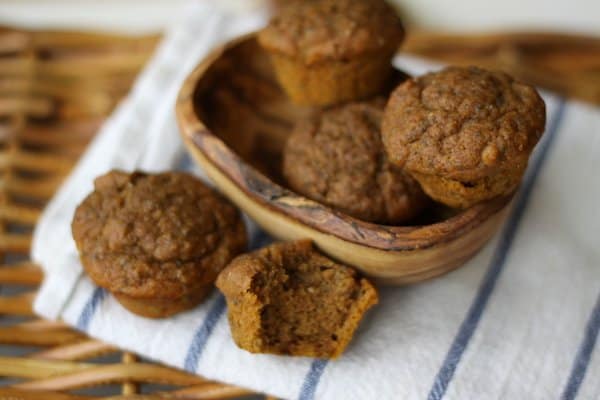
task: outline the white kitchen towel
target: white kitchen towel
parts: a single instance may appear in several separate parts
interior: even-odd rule
[[[92,336],[156,360],[210,378],[288,399],[600,399],[600,350],[595,346],[600,324],[600,111],[592,106],[545,94],[548,114],[547,130],[532,158],[529,168],[504,227],[487,246],[462,268],[440,278],[408,287],[381,289],[380,304],[369,313],[346,352],[339,360],[329,361],[306,358],[251,354],[237,348],[230,337],[224,298],[216,291],[196,309],[165,320],[142,319],[126,311],[113,297],[95,286],[82,272],[70,233],[70,222],[75,207],[92,188],[92,178],[112,168],[158,170],[191,166],[181,162],[182,150],[173,116],[175,95],[184,76],[215,43],[258,27],[267,19],[265,9],[251,7],[242,13],[222,8],[221,2],[200,1],[191,5],[169,33],[130,94],[101,131],[76,168],[45,211],[34,235],[32,258],[43,266],[46,278],[33,307],[38,314],[48,318],[59,318]],[[436,67],[406,56],[396,59],[398,66],[416,75]],[[252,223],[248,223],[253,249],[269,242],[269,238]]]

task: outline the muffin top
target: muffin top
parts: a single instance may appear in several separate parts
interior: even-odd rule
[[[431,73],[405,81],[392,94],[385,109],[382,127],[382,138],[390,161],[411,171],[465,181],[479,179],[494,173],[523,169],[533,148],[541,137],[545,126],[545,104],[535,89],[529,85],[516,81],[505,73],[488,71],[474,67],[449,67],[439,72]]]
[[[375,52],[383,51],[392,54],[396,51],[404,35],[403,27],[393,8],[383,0],[308,0],[306,1],[295,1],[283,7],[259,35],[259,41],[266,48],[277,53],[302,60],[308,65],[327,60],[342,60]]]
[[[84,266],[92,279],[99,285],[112,291],[138,297],[176,298],[187,294],[199,287],[212,283],[222,268],[236,255],[245,248],[246,237],[243,223],[237,210],[225,199],[191,175],[177,172],[150,174],[113,171],[94,180],[95,190],[77,207],[72,224],[72,231]]]
[[[283,172],[290,186],[295,190],[315,200],[331,206],[362,220],[381,223],[397,223],[415,216],[427,202],[417,182],[400,168],[388,162],[380,137],[380,127],[384,102],[383,98],[368,102],[352,103],[323,111],[310,118],[300,121],[295,127],[284,149]]]

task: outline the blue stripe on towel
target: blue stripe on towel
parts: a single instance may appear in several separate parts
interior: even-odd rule
[[[178,163],[177,170],[179,170],[187,172],[192,172],[194,169],[194,164],[190,156],[186,151],[182,156]]]
[[[556,136],[560,123],[564,116],[565,104],[564,99],[560,99],[557,110],[552,119],[544,139],[539,145],[538,153],[533,159],[525,178],[521,189],[518,194],[511,214],[502,232],[499,242],[487,271],[466,317],[463,321],[455,338],[438,373],[428,396],[428,400],[438,400],[442,399],[453,376],[456,368],[478,324],[503,268],[514,237],[526,208],[536,179]]]
[[[249,248],[251,251],[259,249],[272,243],[274,239],[267,233],[259,227],[258,227],[253,234],[250,243]]]
[[[596,303],[586,327],[583,340],[580,345],[572,367],[570,375],[561,397],[562,400],[571,400],[575,399],[585,376],[591,357],[595,347],[600,327],[600,294]]]
[[[195,372],[201,355],[209,338],[213,332],[214,328],[226,309],[226,305],[224,297],[219,293],[217,298],[212,305],[201,325],[196,332],[188,349],[184,364],[184,369],[189,372],[193,373]]]
[[[78,329],[83,331],[87,331],[92,318],[99,304],[103,301],[106,296],[107,292],[103,288],[97,287],[93,292],[92,296],[88,300],[85,305],[77,321],[76,325]]]
[[[327,364],[327,360],[319,359],[315,359],[312,363],[303,383],[302,387],[300,391],[299,400],[312,400],[315,394],[317,386]]]

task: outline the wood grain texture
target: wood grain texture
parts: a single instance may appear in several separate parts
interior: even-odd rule
[[[548,89],[566,96],[600,105],[600,38],[560,32],[509,32],[487,33],[455,33],[412,30],[408,33],[405,43],[401,46],[401,51],[442,62],[463,65],[476,65],[492,69],[502,70],[526,82]]]
[[[295,119],[312,111],[294,108],[277,87],[265,57],[251,35],[234,41],[215,51],[197,67],[184,83],[177,102],[177,115],[184,142],[194,158],[221,191],[273,236],[285,240],[307,237],[312,239],[318,247],[331,256],[356,267],[385,283],[396,284],[412,283],[441,274],[461,265],[483,246],[500,225],[510,202],[510,197],[496,199],[475,206],[448,218],[419,226],[384,226],[358,220],[297,194],[283,186],[276,170],[282,145]],[[269,160],[275,160],[274,166],[264,165]],[[218,115],[227,115],[224,123]],[[231,96],[221,96],[222,92]]]

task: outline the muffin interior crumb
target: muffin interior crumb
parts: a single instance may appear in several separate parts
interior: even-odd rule
[[[345,321],[354,303],[363,294],[354,277],[344,269],[333,267],[327,260],[309,259],[310,254],[291,254],[287,253],[281,264],[272,262],[267,255],[262,261],[269,267],[256,275],[252,283],[252,291],[256,293],[264,304],[261,314],[262,335],[266,345],[283,353],[293,353],[309,343],[320,353],[333,353],[339,344],[340,338],[346,334],[343,330]]]

